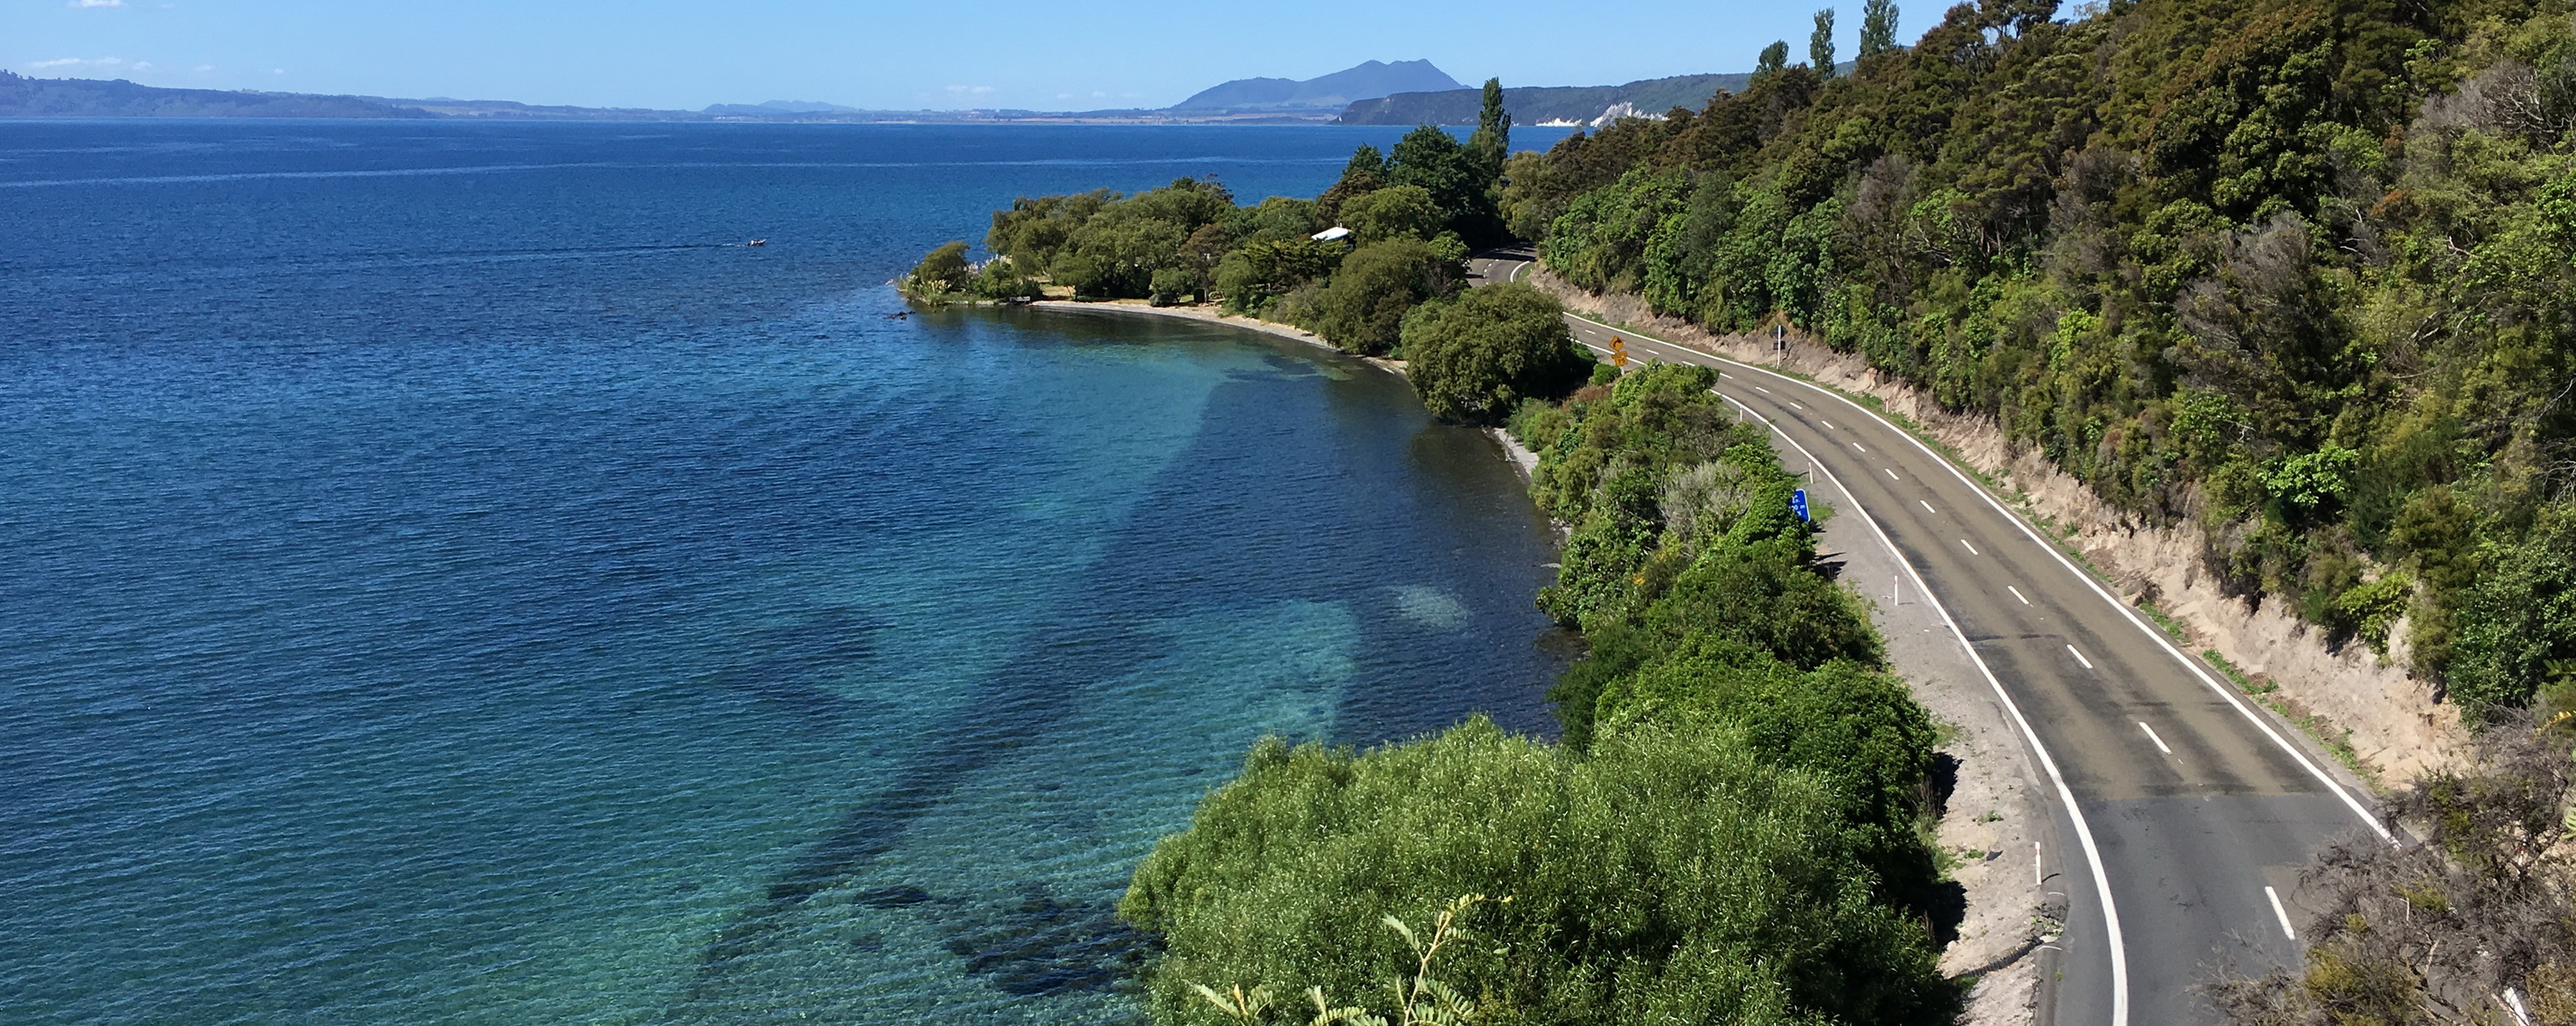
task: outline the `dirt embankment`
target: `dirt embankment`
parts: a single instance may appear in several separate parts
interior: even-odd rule
[[[2329,651],[2320,632],[2271,603],[2257,607],[2224,595],[2204,566],[2205,542],[2197,526],[2155,527],[2111,506],[2036,452],[2018,450],[1990,418],[1946,412],[1924,392],[1808,338],[1792,334],[1788,353],[1773,353],[1769,339],[1716,334],[1674,318],[1654,314],[1634,295],[1595,296],[1571,286],[1540,268],[1519,279],[1549,290],[1578,313],[1721,356],[1791,371],[1847,392],[1875,397],[1995,483],[2045,530],[2050,524],[2130,601],[2151,603],[2183,627],[2194,651],[2215,651],[2258,685],[2276,685],[2265,697],[2331,744],[2347,743],[2364,770],[2381,781],[2399,781],[2453,758],[2467,739],[2454,707],[2435,703],[2431,685],[2406,674],[2402,643],[2385,661],[2360,643]]]

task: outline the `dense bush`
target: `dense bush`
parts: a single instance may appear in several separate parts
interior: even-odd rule
[[[1361,244],[1402,237],[1429,240],[1444,228],[1444,219],[1429,190],[1416,185],[1404,185],[1378,189],[1351,197],[1341,208],[1341,221]]]
[[[934,298],[964,291],[974,276],[974,272],[967,258],[967,245],[960,240],[937,247],[930,251],[902,281],[902,288],[907,294],[927,298]]]
[[[1500,284],[1467,291],[1454,300],[1421,305],[1405,316],[1400,330],[1401,348],[1414,389],[1434,415],[1447,420],[1479,424],[1501,423],[1524,399],[1560,399],[1588,379],[1594,362],[1576,346],[1562,316],[1562,307],[1552,296],[1524,284]]]
[[[1481,719],[1434,738],[1359,755],[1269,741],[1253,751],[1241,776],[1203,802],[1190,831],[1165,840],[1138,870],[1121,914],[1164,937],[1169,949],[1150,977],[1149,1006],[1160,1023],[1216,1021],[1188,984],[1298,991],[1317,985],[1336,1000],[1388,1006],[1386,982],[1412,970],[1413,957],[1380,916],[1419,922],[1460,894],[1494,895],[1468,921],[1478,940],[1443,962],[1442,979],[1476,997],[1490,1021],[1538,1023],[1730,1022],[1946,1023],[1954,1006],[1920,926],[1869,895],[1876,879],[1834,787],[1820,775],[1759,756],[1743,730],[1639,728],[1599,742],[1586,757],[1502,733]]]
[[[2487,610],[2546,608],[2576,580],[2548,570],[2495,586],[2477,584],[2488,559],[2562,559],[2524,537],[2566,490],[2576,436],[2576,139],[2576,12],[2563,0],[2447,0],[2401,5],[2274,0],[2147,0],[2092,6],[2061,23],[2044,2],[1953,6],[1911,49],[1871,44],[1849,77],[1786,63],[1704,106],[1570,136],[1543,157],[1514,157],[1499,209],[1559,274],[1583,288],[1634,291],[1659,311],[1734,331],[1782,318],[1963,410],[1993,416],[2009,435],[2146,520],[2204,526],[2210,567],[2237,594],[2284,603],[2341,640],[2385,646],[2403,615],[2418,666],[2485,709],[2525,703],[2551,679],[2546,663],[2576,655],[2576,618],[2518,610],[2508,631]]]
[[[1425,300],[1453,295],[1464,285],[1464,268],[1421,240],[1405,236],[1361,246],[1344,258],[1324,287],[1312,318],[1302,324],[1345,351],[1373,355],[1384,355],[1396,348],[1406,314]]]

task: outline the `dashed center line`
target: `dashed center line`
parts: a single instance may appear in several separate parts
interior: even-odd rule
[[[1924,507],[1928,513],[1933,513],[1937,516],[1937,510],[1926,500],[1918,500]]]
[[[2012,593],[2015,598],[2019,600],[2025,605],[2033,604],[2024,596],[2014,586],[2008,585],[2007,590]]]
[[[1770,394],[1768,389],[1758,385],[1754,386],[1756,390],[1765,394]]]
[[[2287,938],[2296,941],[2296,935],[2282,902],[2274,888],[2267,885],[2264,889],[2279,922]]]
[[[1803,411],[1805,408],[1801,405],[1791,400],[1790,405],[1795,409]]]
[[[2089,671],[2095,668],[2074,646],[2070,644],[2066,646],[2067,650],[2081,664]]]
[[[2138,724],[2147,735],[2155,744],[2163,754],[2170,756],[2173,752],[2147,723],[2141,720]]]
[[[1903,480],[1892,469],[1882,468],[1892,480]]]
[[[1820,423],[1828,430],[1834,429],[1834,426],[1828,421],[1823,421],[1820,417]]]
[[[1969,551],[1972,556],[1976,555],[1980,555],[1973,545],[1965,539],[1961,539],[1962,545]]]
[[[1866,451],[1859,443],[1855,442],[1851,444],[1855,450],[1865,453]]]

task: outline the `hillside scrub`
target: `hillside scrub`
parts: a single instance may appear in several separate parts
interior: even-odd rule
[[[1731,332],[1780,318],[1920,389],[1951,411],[1981,414],[2116,505],[2153,524],[2198,524],[2211,571],[2248,602],[2283,602],[2335,644],[2406,645],[2416,672],[2443,683],[2471,720],[2541,701],[2576,677],[2576,617],[2561,610],[2576,572],[2566,493],[2576,467],[2576,155],[2576,14],[2567,3],[2455,0],[2404,6],[2315,0],[2139,0],[2092,7],[2063,22],[2046,1],[1955,6],[1911,48],[1870,44],[1846,77],[1774,60],[1746,89],[1655,120],[1628,119],[1511,161],[1498,213],[1564,279],[1584,289],[1636,293],[1656,311]]]
[[[2247,1026],[2329,1026],[2344,1023],[2530,1022],[2546,1026],[2576,1022],[2576,810],[2576,760],[2569,757],[2576,730],[2538,729],[2521,716],[2508,716],[2479,739],[2479,751],[2464,769],[2432,773],[2397,797],[2397,817],[2425,825],[2427,843],[2400,848],[2362,837],[2323,853],[2305,873],[2320,910],[2301,930],[2308,943],[2300,971],[2275,970],[2259,978],[2230,974],[2217,990],[2227,1020]],[[2528,1019],[2512,1015],[2517,1003]]]

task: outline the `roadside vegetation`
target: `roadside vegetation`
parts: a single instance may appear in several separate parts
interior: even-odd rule
[[[1508,736],[1481,719],[1425,739],[1362,752],[1263,741],[1238,777],[1204,801],[1189,831],[1164,840],[1137,871],[1121,913],[1165,942],[1146,979],[1157,1022],[1315,1022],[1317,1013],[1294,1003],[1249,1015],[1228,994],[1309,994],[1308,1005],[1399,1021],[1406,1006],[1389,983],[1421,975],[1419,951],[1384,922],[1425,922],[1464,895],[1488,895],[1459,921],[1475,935],[1443,958],[1436,977],[1482,1022],[1946,1023],[1959,997],[1934,964],[1962,909],[1958,887],[1941,879],[1930,844],[1935,724],[1886,666],[1862,602],[1817,571],[1813,526],[1789,512],[1792,483],[1757,427],[1738,422],[1709,391],[1716,374],[1703,368],[1658,364],[1583,387],[1563,403],[1522,402],[1511,430],[1540,455],[1536,492],[1545,510],[1576,529],[1542,605],[1594,645],[1552,694],[1566,729],[1562,744]]]
[[[2521,1023],[2544,1026],[2576,1023],[2576,811],[2576,768],[2567,731],[2540,729],[2516,715],[2480,736],[2477,753],[2458,768],[2432,774],[2398,797],[2393,812],[2425,833],[2425,844],[2397,848],[2363,837],[2324,852],[2306,870],[2310,900],[2323,908],[2302,930],[2309,950],[2299,971],[2277,970],[2255,978],[2230,971],[2216,993],[2229,1021],[2250,1026],[2338,1026],[2342,1024]]]
[[[1951,409],[1985,414],[2112,502],[2153,522],[2203,527],[2209,567],[2239,596],[2284,604],[2340,643],[2404,652],[2473,721],[2501,710],[2576,702],[2576,523],[2565,497],[2576,476],[2576,157],[2576,25],[2566,2],[2447,0],[2407,6],[2307,0],[2144,0],[2084,8],[2062,21],[2047,0],[1955,6],[1910,49],[1867,37],[1851,74],[1833,78],[1774,53],[1747,90],[1653,120],[1631,119],[1510,161],[1501,213],[1563,279],[1587,289],[1636,292],[1657,310],[1722,330],[1746,330],[1777,317],[1922,388]]]
[[[1772,44],[1747,90],[1653,120],[1630,119],[1509,161],[1501,214],[1559,276],[1582,289],[1636,294],[1658,312],[1729,332],[1781,321],[1918,387],[1949,409],[1992,417],[2008,434],[2146,522],[2199,527],[2208,568],[2236,597],[2292,609],[2334,645],[2364,644],[2433,681],[2480,734],[2472,759],[2402,786],[2389,809],[2424,845],[2361,843],[2324,854],[2307,872],[2322,902],[2302,970],[2227,982],[2221,1005],[2241,1023],[2576,1022],[2575,833],[2576,653],[2576,113],[2576,8],[2564,2],[2449,0],[2403,5],[2315,0],[2137,0],[2084,7],[2061,21],[2051,0],[1996,0],[1951,8],[1911,49],[1893,46],[1884,3],[1871,4],[1857,65],[1841,78]],[[1654,575],[1651,559],[1628,556],[1636,571],[1608,588],[1552,596],[1577,618]],[[1630,552],[1636,533],[1585,526],[1568,545]],[[1618,634],[1592,629],[1595,668],[1619,650]]]

